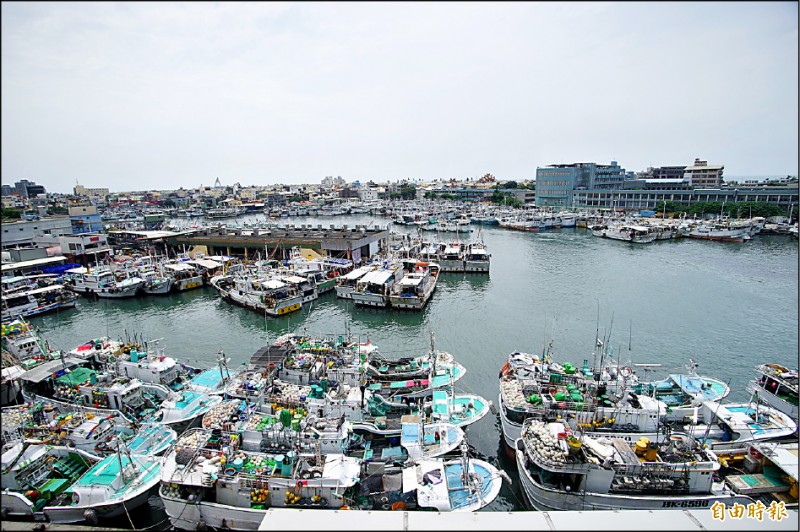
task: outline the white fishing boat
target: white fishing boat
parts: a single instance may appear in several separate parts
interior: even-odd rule
[[[438,263],[442,272],[461,272],[465,271],[465,260],[464,253],[466,248],[465,244],[459,241],[453,241],[444,245],[439,254]]]
[[[163,453],[175,440],[177,436],[175,431],[164,425],[153,423],[136,424],[129,421],[119,411],[109,415],[101,415],[101,409],[75,408],[51,401],[37,401],[33,403],[3,409],[2,414],[4,437],[6,433],[16,432],[18,437],[30,442],[70,446],[102,457],[116,452],[116,445],[120,442],[125,443],[134,454],[155,455]]]
[[[305,277],[293,274],[293,272],[288,272],[283,273],[279,271],[272,275],[273,280],[274,279],[295,287],[297,291],[302,297],[302,304],[310,303],[317,299],[319,295],[315,284]]]
[[[532,508],[541,511],[578,510],[618,510],[623,509],[656,510],[675,508],[710,508],[715,502],[748,505],[754,499],[736,493],[714,477],[722,467],[714,453],[686,434],[673,433],[666,442],[657,443],[641,437],[635,444],[621,439],[573,433],[564,421],[546,423],[532,418],[524,422],[520,438],[515,442],[516,460],[525,497]]]
[[[461,458],[448,460],[442,459],[425,459],[401,466],[390,466],[382,464],[367,464],[366,474],[361,482],[357,508],[361,510],[421,510],[432,509],[441,512],[475,512],[491,503],[499,494],[505,474],[487,462],[468,456],[466,443],[461,443]]]
[[[2,321],[7,322],[14,319],[31,317],[47,313],[75,307],[77,299],[76,295],[71,293],[64,285],[57,284],[25,290],[19,290],[2,294]]]
[[[403,270],[399,265],[395,266],[390,265],[387,267],[368,272],[358,280],[355,290],[351,292],[350,297],[356,305],[360,306],[377,307],[385,307],[389,306],[389,299],[391,290],[395,283],[403,278]]]
[[[751,443],[789,438],[796,435],[797,424],[790,416],[772,407],[763,405],[756,401],[737,403],[716,403],[712,401],[706,401],[695,419],[685,419],[689,422],[684,426],[684,430],[716,451],[744,450]]]
[[[303,298],[295,286],[288,284],[276,279],[272,279],[265,275],[244,274],[242,275],[224,275],[216,276],[211,279],[210,284],[219,292],[223,299],[234,304],[271,316],[281,316],[301,309]]]
[[[145,294],[152,295],[161,295],[168,294],[172,289],[174,280],[173,277],[163,275],[154,269],[150,268],[140,269],[139,276],[144,282],[142,286],[142,290]]]
[[[362,266],[336,278],[336,291],[337,297],[344,299],[351,299],[351,294],[356,288],[357,282],[375,267],[370,266]]]
[[[159,494],[173,526],[187,530],[194,530],[200,525],[233,530],[259,530],[268,508],[283,507],[297,507],[306,510],[342,507],[353,498],[347,495],[360,480],[360,461],[338,454],[319,455],[290,452],[277,454],[242,450],[239,435],[195,428],[183,434],[164,457]]]
[[[760,364],[755,369],[758,375],[755,379],[751,380],[747,387],[747,391],[757,396],[762,401],[788,415],[794,420],[798,421],[798,370],[786,368],[782,365],[774,363]]]
[[[204,279],[201,273],[193,266],[184,261],[165,262],[162,266],[165,274],[173,279],[173,287],[175,291],[184,291],[196,288],[202,287],[204,283]]]
[[[658,237],[657,233],[651,231],[649,227],[631,224],[619,224],[592,230],[592,235],[599,237],[624,241],[641,244],[654,242]]]
[[[99,519],[108,519],[128,515],[147,502],[149,491],[159,483],[161,466],[159,457],[132,454],[122,449],[117,453],[109,456],[97,463],[70,486],[71,497],[54,505],[46,505],[43,509],[44,514],[51,523],[76,523],[85,522],[95,525]]]
[[[624,367],[598,381],[594,381],[591,370],[579,369],[568,363],[562,365],[551,362],[548,355],[543,362],[536,354],[512,352],[500,372],[499,407],[503,438],[508,450],[513,450],[524,421],[529,418],[541,420],[562,418],[567,419],[572,429],[600,432],[629,441],[638,433],[656,433],[668,413],[665,403],[645,394],[638,394],[629,389],[628,383],[634,383],[631,367]]]
[[[94,268],[77,267],[66,271],[68,278],[66,286],[71,290],[80,294],[89,295],[105,298],[126,298],[135,296],[139,291],[144,283],[139,277],[126,277],[118,280],[114,272],[106,266],[98,266]]]
[[[490,267],[490,256],[484,243],[482,242],[470,242],[467,246],[465,253],[465,266],[465,272],[489,273]]]
[[[2,491],[0,497],[3,520],[10,518],[41,521],[47,520],[43,511],[47,506],[68,504],[72,502],[71,488],[78,478],[103,458],[72,447],[28,443],[20,440],[3,447],[2,458]]]
[[[438,264],[412,260],[403,262],[406,272],[400,280],[394,283],[389,292],[389,304],[393,308],[416,310],[422,310],[430,299],[436,288],[439,270]]]

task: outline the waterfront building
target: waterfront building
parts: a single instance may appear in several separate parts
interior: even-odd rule
[[[166,237],[166,242],[169,247],[178,251],[195,246],[204,246],[208,255],[246,256],[253,258],[259,254],[263,257],[268,257],[282,260],[290,258],[293,247],[309,249],[319,254],[335,258],[345,258],[356,263],[373,256],[386,247],[389,231],[385,228],[357,225],[351,229],[347,224],[338,229],[331,225],[327,229],[321,225],[302,224],[296,227],[293,223],[284,228],[229,229],[224,227],[207,229],[190,234],[186,233]]]
[[[734,203],[739,202],[761,202],[773,204],[788,212],[793,207],[797,211],[798,201],[798,186],[784,187],[723,188],[705,189],[671,190],[667,189],[645,190],[622,189],[616,190],[575,190],[571,206],[581,208],[599,208],[608,209],[612,208],[629,211],[648,210],[660,211],[666,201],[672,201],[687,205],[702,202]]]
[[[67,234],[73,234],[72,224],[70,217],[64,216],[53,216],[41,218],[37,220],[24,220],[13,222],[3,222],[2,227],[2,248],[5,249],[22,246],[30,246],[34,244],[36,236],[59,236]]]
[[[568,207],[573,205],[573,193],[578,190],[610,190],[623,188],[627,176],[625,170],[618,165],[617,161],[611,161],[610,165],[600,165],[594,162],[582,163],[557,164],[536,168],[536,206]]]

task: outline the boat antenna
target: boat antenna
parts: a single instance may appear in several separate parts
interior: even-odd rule
[[[594,360],[593,361],[593,365],[596,370],[597,366],[597,350],[602,344],[599,338],[599,330],[600,308],[600,301],[601,300],[597,299],[597,312],[596,331],[596,335],[594,344],[593,349]]]

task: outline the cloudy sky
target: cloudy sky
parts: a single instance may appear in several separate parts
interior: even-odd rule
[[[53,192],[69,192],[75,183],[117,191],[210,186],[218,176],[222,184],[318,183],[328,174],[351,180],[466,178],[492,173],[500,179],[533,179],[537,166],[583,161],[617,162],[635,172],[650,166],[691,164],[696,157],[724,165],[727,177],[798,174],[798,4],[794,2],[626,3],[211,3],[22,3],[2,2],[2,183],[29,178]]]

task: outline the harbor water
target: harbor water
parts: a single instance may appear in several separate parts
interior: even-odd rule
[[[497,402],[499,370],[512,350],[541,353],[552,343],[553,359],[581,366],[585,359],[592,365],[598,337],[620,357],[621,363],[662,364],[646,376],[639,367],[638,376],[653,378],[684,371],[692,358],[698,365],[697,372],[730,382],[730,401],[748,400],[745,387],[758,363],[774,362],[798,367],[798,242],[790,237],[758,235],[742,244],[680,239],[641,245],[593,237],[589,231],[579,228],[527,233],[472,225],[473,233],[460,239],[482,238],[491,254],[490,274],[441,274],[435,294],[422,312],[359,308],[329,292],[301,310],[280,318],[267,317],[222,301],[210,286],[170,296],[147,296],[126,300],[79,300],[76,308],[31,320],[52,348],[70,349],[90,339],[105,336],[160,342],[167,354],[185,362],[210,367],[221,349],[230,359],[231,368],[247,362],[255,351],[288,331],[316,335],[349,333],[377,344],[386,357],[415,356],[430,350],[430,333],[435,333],[435,348],[452,353],[468,371],[456,388]],[[524,510],[515,464],[503,455],[499,416],[490,414],[466,430],[473,453],[504,469],[513,481],[485,511]],[[388,218],[365,216],[297,218],[280,222],[323,224],[388,224]],[[134,516],[137,528],[162,521],[164,511],[154,507],[148,517]],[[266,220],[261,215],[236,219],[239,224]],[[443,241],[456,238],[452,233],[439,235]],[[412,232],[408,226],[395,227],[398,232]],[[431,239],[436,233],[422,233]]]

